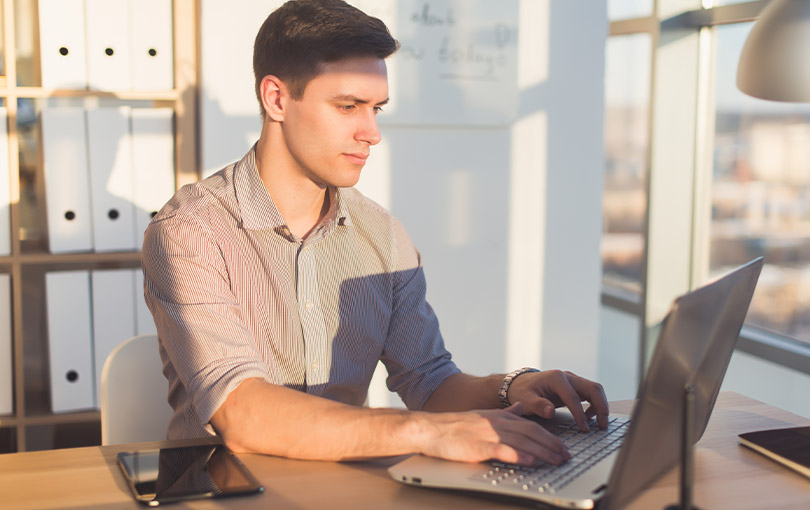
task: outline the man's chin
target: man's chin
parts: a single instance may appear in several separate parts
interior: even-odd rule
[[[359,181],[361,174],[360,169],[361,171],[362,167],[354,172],[347,172],[339,176],[332,180],[331,186],[343,188],[347,188],[355,186]]]

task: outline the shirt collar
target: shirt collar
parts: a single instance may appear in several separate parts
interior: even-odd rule
[[[259,175],[255,157],[256,145],[254,145],[242,159],[235,164],[233,180],[236,198],[243,227],[249,230],[275,230],[279,232],[286,231],[286,222],[277,208]],[[320,226],[324,235],[332,231],[336,225],[351,225],[350,217],[343,190],[339,188],[329,188],[330,207]]]

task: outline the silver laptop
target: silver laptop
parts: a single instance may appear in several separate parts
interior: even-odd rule
[[[577,430],[568,413],[559,410],[554,420],[539,420],[547,428],[562,437],[572,453],[572,459],[561,466],[540,465],[529,468],[498,463],[462,463],[415,455],[389,468],[390,475],[396,480],[410,485],[483,492],[538,501],[549,505],[569,508],[622,508],[631,502],[641,491],[678,462],[680,454],[682,396],[686,384],[694,385],[694,416],[692,436],[696,442],[704,432],[746,315],[763,263],[762,258],[758,258],[711,283],[676,299],[662,324],[660,337],[639,393],[638,400],[631,417],[611,416],[611,425],[605,430],[593,429],[585,434]]]

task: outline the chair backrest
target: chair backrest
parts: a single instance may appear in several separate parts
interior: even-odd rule
[[[106,359],[101,376],[101,415],[102,445],[112,444],[162,440],[166,439],[168,425],[173,412],[167,401],[168,383],[162,372],[162,364],[156,335],[143,335],[126,340],[115,348]]]

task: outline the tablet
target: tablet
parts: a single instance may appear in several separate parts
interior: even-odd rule
[[[118,454],[118,463],[129,485],[136,500],[148,506],[156,506],[165,503],[194,499],[253,494],[262,492],[264,489],[241,462],[225,445],[211,445],[189,446],[146,450],[130,452],[122,452]]]
[[[764,430],[739,434],[739,440],[740,444],[772,459],[810,478],[810,426],[802,426],[778,429]]]

